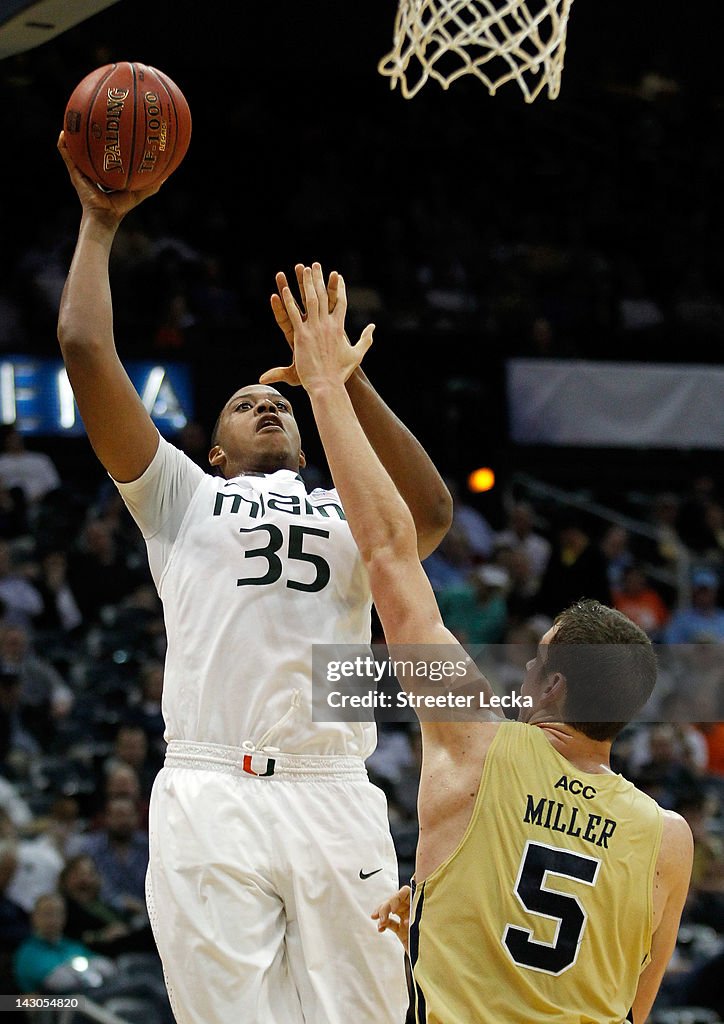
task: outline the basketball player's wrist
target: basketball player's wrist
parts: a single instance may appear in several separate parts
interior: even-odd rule
[[[94,208],[83,210],[80,232],[85,239],[104,244],[110,245],[113,241],[123,218],[114,212]]]
[[[305,388],[313,405],[316,403],[323,404],[331,403],[338,399],[343,395],[347,398],[345,383],[342,379],[335,380],[326,378],[321,378],[305,384]]]
[[[345,383],[345,387],[348,392],[349,393],[356,390],[360,390],[360,387],[368,387],[369,385],[362,369],[361,366],[357,366],[349,377]]]

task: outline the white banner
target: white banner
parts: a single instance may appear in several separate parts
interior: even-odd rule
[[[587,447],[616,447],[690,449],[724,449],[724,370],[722,366],[592,362],[580,360],[512,359],[506,363],[508,415],[511,440],[518,444]]]

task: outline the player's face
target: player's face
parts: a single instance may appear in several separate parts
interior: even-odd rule
[[[519,721],[529,721],[535,713],[545,677],[545,664],[547,656],[547,648],[558,627],[553,625],[544,635],[538,645],[536,656],[527,662],[525,676],[520,690],[521,696],[528,696],[532,698],[533,707],[521,707],[519,715]]]
[[[279,469],[297,470],[305,464],[298,428],[290,402],[273,388],[262,385],[254,385],[238,389],[225,405],[220,416],[216,444],[210,451],[209,460],[212,466],[218,466],[227,479],[245,472],[273,472]]]

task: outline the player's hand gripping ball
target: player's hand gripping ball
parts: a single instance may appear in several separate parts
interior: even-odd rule
[[[82,172],[105,190],[141,190],[164,180],[179,166],[187,151],[191,134],[191,115],[187,101],[178,86],[166,75],[154,68],[140,63],[120,62],[102,66],[89,74],[75,88],[66,106],[64,125],[65,140],[71,159]]]

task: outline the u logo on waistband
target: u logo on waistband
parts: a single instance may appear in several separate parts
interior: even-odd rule
[[[261,755],[245,754],[243,757],[242,768],[245,773],[258,777],[268,777],[273,775],[275,771],[275,759]],[[255,771],[251,761],[256,757],[258,762],[261,757],[265,762],[265,771]]]

